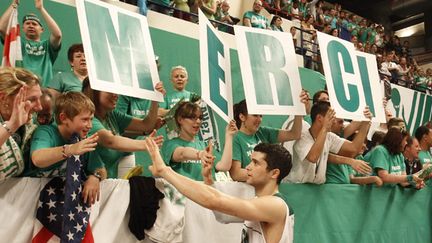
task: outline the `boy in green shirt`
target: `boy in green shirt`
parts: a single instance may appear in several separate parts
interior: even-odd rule
[[[31,156],[31,163],[26,169],[25,175],[30,176],[45,177],[62,176],[66,176],[66,159],[72,155],[86,155],[88,163],[84,167],[88,176],[83,188],[84,203],[93,203],[99,199],[99,184],[102,179],[106,178],[106,171],[101,160],[93,152],[97,144],[98,135],[94,133],[91,137],[86,138],[92,126],[92,121],[95,110],[93,103],[84,94],[76,92],[69,92],[59,96],[56,102],[56,118],[57,124],[46,125],[38,127],[33,137],[30,154]],[[66,144],[73,134],[78,134],[82,140],[74,144]]]

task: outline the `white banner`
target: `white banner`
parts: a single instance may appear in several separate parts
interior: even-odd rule
[[[322,61],[326,78],[326,82],[328,90],[331,106],[336,112],[336,116],[340,118],[358,120],[365,120],[363,112],[366,105],[360,73],[355,54],[355,49],[353,44],[342,39],[319,32],[317,32]]]
[[[261,114],[284,115],[288,114],[297,115],[306,115],[304,106],[300,101],[299,96],[302,90],[300,79],[292,37],[290,33],[259,29],[240,26],[234,26],[243,83],[248,110],[249,114]]]
[[[224,42],[206,16],[199,10],[200,46],[201,90],[201,96],[204,101],[219,115],[227,122],[233,119],[233,105],[232,96],[231,73],[230,57],[229,48]]]
[[[90,82],[92,88],[98,90],[162,102],[163,98],[162,94],[154,90],[154,88],[159,79],[152,43],[146,17],[98,0],[82,0],[76,2],[79,24],[87,62]]]

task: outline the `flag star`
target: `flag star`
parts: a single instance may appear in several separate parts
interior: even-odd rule
[[[75,220],[74,219],[74,215],[71,210],[69,214],[68,214],[70,222],[71,221]]]
[[[38,208],[42,208],[43,204],[43,202],[39,200],[38,203]]]
[[[76,229],[77,233],[80,232],[82,232],[82,228],[83,226],[78,223],[77,224],[77,225],[73,227]]]
[[[80,181],[78,179],[79,175],[75,173],[77,172],[74,171],[72,175],[70,176],[72,176],[74,181]]]
[[[85,225],[89,222],[86,220],[86,217],[83,217],[83,225]]]
[[[53,201],[50,199],[51,200],[47,203],[46,203],[49,207],[49,209],[53,207],[55,208],[55,201]]]
[[[78,207],[74,207],[77,209],[78,213],[81,212],[83,212],[82,207],[81,205],[76,206]]]
[[[48,196],[52,194],[53,194],[54,196],[55,192],[54,188],[50,187],[47,189],[48,195]]]
[[[72,201],[76,200],[76,197],[77,195],[74,191],[71,195],[72,199]]]
[[[48,215],[49,222],[54,221],[56,221],[56,214],[50,213],[49,217]]]
[[[88,214],[92,213],[91,212],[91,207],[86,207],[85,212]]]
[[[78,193],[81,193],[82,189],[82,188],[81,184],[78,189]]]
[[[68,240],[73,240],[74,234],[69,231],[68,235],[67,233]]]
[[[64,201],[60,201],[60,204],[64,204]]]
[[[79,158],[81,157],[78,155],[73,155],[75,159],[76,162],[80,162]]]

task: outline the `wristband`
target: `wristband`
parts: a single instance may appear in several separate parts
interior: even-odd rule
[[[97,171],[95,171],[92,175],[99,179],[99,181],[102,181],[103,178],[101,173],[98,169]]]
[[[2,126],[9,134],[10,135],[12,136],[14,134],[8,125],[4,122],[3,121]]]
[[[416,182],[414,181],[413,180],[413,175],[407,175],[407,181],[410,185],[415,187],[416,186]]]

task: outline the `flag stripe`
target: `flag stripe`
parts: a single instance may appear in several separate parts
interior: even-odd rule
[[[90,223],[88,223],[87,227],[86,232],[82,241],[82,243],[94,243],[94,239],[93,237]]]
[[[42,227],[42,229],[33,237],[32,242],[33,243],[47,243],[54,234],[44,227]]]

